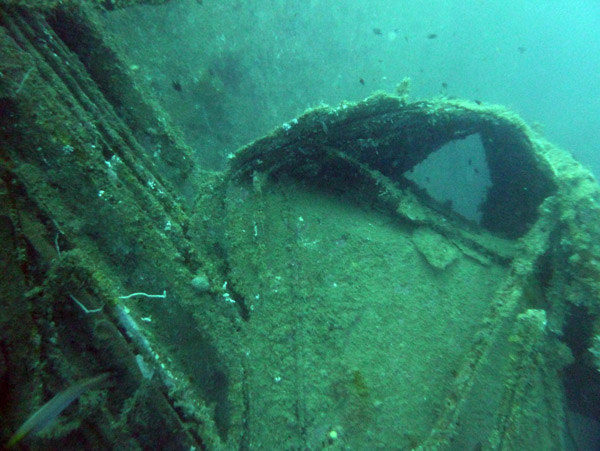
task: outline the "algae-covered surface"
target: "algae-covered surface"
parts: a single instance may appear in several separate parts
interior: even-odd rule
[[[583,449],[580,430],[592,436],[599,418],[600,357],[600,188],[592,175],[505,107],[446,97],[409,101],[407,78],[391,94],[378,92],[360,101],[311,108],[237,150],[229,147],[243,135],[228,129],[238,121],[261,129],[277,112],[259,111],[269,86],[253,91],[224,32],[204,68],[175,68],[157,82],[156,72],[127,59],[102,27],[112,8],[164,1],[80,2],[0,0],[0,230],[3,277],[0,281],[0,443],[29,449],[302,450],[450,450]],[[451,161],[464,139],[477,139],[477,157],[465,157],[463,172],[487,188],[476,197],[462,192],[475,213],[468,219],[452,209],[452,200],[432,199],[428,187],[441,184],[431,171],[420,174],[420,186],[408,174],[443,147]],[[180,106],[199,112],[185,124],[188,145],[159,102],[173,109]],[[191,0],[176,7],[212,11],[215,6]],[[219,152],[200,155],[207,135]],[[234,97],[249,107],[230,115]],[[210,160],[219,171],[209,172],[204,165]],[[484,163],[486,184],[477,178]]]
[[[228,235],[227,253],[231,266],[231,283],[251,306],[246,326],[248,341],[243,344],[246,356],[252,405],[249,421],[252,433],[261,438],[252,445],[267,449],[282,444],[288,449],[306,444],[313,450],[327,442],[329,433],[334,431],[342,444],[353,449],[385,449],[395,443],[400,449],[410,448],[426,436],[431,428],[459,364],[489,310],[495,292],[507,269],[495,263],[485,266],[453,247],[454,259],[443,268],[431,265],[415,245],[412,228],[400,224],[389,217],[295,184],[262,188],[260,194],[242,187],[228,191],[227,213],[224,220],[237,232]],[[438,240],[431,239],[430,246],[438,247]],[[419,246],[425,248],[428,244],[422,237]]]

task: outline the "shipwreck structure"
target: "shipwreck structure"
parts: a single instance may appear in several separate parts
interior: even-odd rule
[[[90,2],[3,2],[0,7],[0,226],[3,275],[0,285],[0,435],[3,443],[52,396],[78,380],[109,372],[110,384],[85,393],[42,434],[22,438],[30,449],[249,449],[377,449],[466,450],[564,449],[573,440],[568,411],[600,421],[597,398],[600,387],[600,190],[594,176],[505,108],[466,101],[439,99],[411,102],[403,95],[376,94],[361,102],[313,109],[236,152],[223,173],[204,172],[194,166],[192,153],[106,40]],[[432,198],[405,175],[444,144],[475,135],[482,141],[492,185],[482,206],[480,223],[467,220]],[[99,6],[123,6],[113,2],[98,2]]]

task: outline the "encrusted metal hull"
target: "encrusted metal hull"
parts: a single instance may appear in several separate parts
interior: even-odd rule
[[[58,6],[42,12],[6,4],[1,7],[0,149],[0,225],[3,271],[0,319],[1,436],[8,439],[22,421],[73,380],[111,371],[112,387],[88,394],[44,436],[26,438],[32,450],[59,446],[69,449],[192,449],[565,449],[568,436],[564,367],[577,365],[595,370],[597,349],[579,354],[573,350],[593,344],[598,325],[600,191],[594,178],[571,157],[543,139],[514,114],[500,107],[443,99],[409,103],[405,97],[377,94],[361,102],[312,110],[234,153],[224,173],[206,173],[194,168],[192,154],[107,43],[90,9]],[[446,143],[475,134],[482,139],[492,185],[482,206],[482,224],[471,223],[433,200],[403,175]],[[575,311],[589,325],[579,335],[569,333]]]

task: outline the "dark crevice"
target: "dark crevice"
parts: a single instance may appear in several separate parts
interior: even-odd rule
[[[553,194],[557,188],[550,178],[540,170],[530,141],[521,133],[505,126],[498,125],[481,134],[492,183],[485,202],[482,206],[482,226],[491,231],[506,238],[515,239],[524,235],[538,218],[538,208],[545,198]]]
[[[588,349],[592,346],[591,339],[593,335],[593,318],[589,313],[587,308],[573,305],[564,330],[564,340],[571,350],[574,357],[574,363],[565,368],[564,377],[565,390],[569,409],[600,422],[600,372],[593,365],[589,358]]]

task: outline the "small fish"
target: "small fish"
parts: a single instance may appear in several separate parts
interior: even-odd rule
[[[372,30],[375,35],[382,35],[382,30],[379,28],[373,28]]]
[[[109,377],[110,373],[104,373],[97,376],[81,380],[75,383],[63,391],[58,393],[49,401],[45,404],[23,423],[10,439],[6,445],[7,449],[13,447],[26,437],[37,434],[50,424],[66,408],[86,391],[99,385]]]
[[[427,38],[430,39],[434,39],[438,37],[438,35],[434,33],[431,33],[427,35]]]
[[[364,86],[365,84],[365,80],[362,78],[360,78],[359,81],[360,84]]]
[[[176,91],[181,92],[182,91],[182,87],[180,82],[175,80],[172,81],[172,86]]]
[[[517,48],[518,52],[521,54],[523,54],[526,50],[526,48],[521,46]]]

